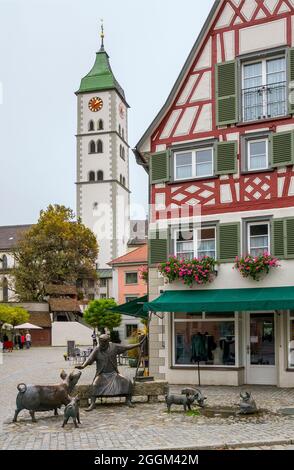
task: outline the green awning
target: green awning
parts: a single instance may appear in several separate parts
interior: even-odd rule
[[[148,301],[148,297],[146,294],[146,296],[139,298],[119,306],[112,309],[113,311],[126,315],[138,318],[148,319],[148,310],[146,311],[143,310],[144,304]]]
[[[194,313],[205,312],[216,313],[242,311],[265,311],[294,309],[294,287],[281,287],[277,288],[260,288],[238,289],[208,290],[194,290],[166,291],[158,298],[151,302],[146,302],[144,306],[144,311],[159,312],[179,312]]]

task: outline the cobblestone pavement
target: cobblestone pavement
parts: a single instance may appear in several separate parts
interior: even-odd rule
[[[41,384],[56,383],[61,369],[70,370],[72,365],[63,359],[64,348],[40,348],[27,351],[15,351],[4,356],[4,364],[0,366],[0,382],[1,386],[0,401],[0,449],[122,449],[222,449],[226,448],[253,449],[294,450],[294,418],[282,416],[279,412],[280,408],[294,407],[294,389],[279,389],[272,387],[242,387],[252,392],[258,405],[263,411],[257,417],[237,417],[223,418],[219,416],[209,418],[196,413],[186,414],[176,408],[168,415],[164,401],[157,404],[138,403],[135,408],[130,409],[124,406],[122,402],[110,403],[106,401],[97,404],[96,410],[89,414],[81,410],[81,427],[77,431],[70,422],[65,429],[61,429],[62,417],[54,417],[51,413],[37,413],[37,424],[32,423],[26,410],[20,414],[18,423],[13,424],[12,419],[15,405],[16,385],[21,382]],[[209,407],[221,405],[232,406],[237,402],[241,388],[229,387],[203,387]],[[95,372],[94,366],[83,371],[80,384],[91,383]],[[134,372],[126,368],[122,373],[129,374]],[[177,391],[180,387],[171,387],[171,391]]]

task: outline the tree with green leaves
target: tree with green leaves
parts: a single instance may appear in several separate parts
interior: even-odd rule
[[[112,299],[101,299],[90,302],[88,307],[84,313],[84,320],[91,326],[101,332],[105,328],[109,329],[110,333],[115,328],[119,327],[121,323],[121,314],[115,312],[109,309],[117,307],[116,302]]]
[[[2,305],[0,303],[0,332],[1,332],[3,325],[7,323],[8,324],[12,325],[14,330],[14,326],[20,325],[29,321],[30,316],[29,312],[24,309],[24,308],[16,306],[12,306]]]
[[[9,311],[11,307],[5,306],[7,305],[1,305],[0,303],[0,326],[1,328],[4,323],[8,323],[8,321]]]
[[[6,319],[4,323],[8,323],[14,327],[21,324],[26,323],[29,321],[30,315],[28,311],[21,307],[13,306],[7,306],[6,308],[5,319]]]
[[[81,277],[96,278],[95,264],[98,256],[98,249],[97,240],[92,231],[79,220],[75,220],[75,215],[71,209],[58,205],[50,205],[45,211],[41,211],[38,222],[25,232],[22,238],[17,245],[14,253],[16,265],[12,272],[14,280],[13,288],[21,301],[43,301],[46,293],[46,285],[52,284],[65,285],[73,285]]]

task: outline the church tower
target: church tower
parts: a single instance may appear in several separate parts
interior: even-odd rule
[[[102,25],[101,40],[101,48],[96,54],[96,58],[93,68],[82,80],[79,90],[76,92],[78,104],[77,145],[77,214],[85,225],[91,229],[97,237],[99,246],[98,269],[107,278],[107,270],[111,272],[108,262],[126,253],[129,236],[129,156],[128,133],[128,106],[123,89],[116,80],[111,68],[108,55],[104,48],[104,34]],[[110,292],[106,292],[109,297]]]

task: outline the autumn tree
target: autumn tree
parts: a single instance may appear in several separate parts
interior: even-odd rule
[[[21,301],[31,300],[36,301],[43,301],[46,291],[45,286],[49,284],[75,284],[79,277],[96,278],[95,262],[98,256],[98,247],[96,238],[92,231],[82,224],[81,220],[75,220],[75,215],[71,209],[58,205],[50,205],[45,211],[41,211],[38,222],[25,232],[15,249],[15,254],[16,265],[12,272],[14,279],[14,289]]]
[[[84,313],[84,320],[91,326],[95,329],[97,328],[99,332],[100,331],[105,328],[109,329],[110,332],[121,324],[121,314],[115,312],[110,309],[117,307],[116,302],[112,299],[101,299],[99,300],[95,300],[90,302],[88,307]]]

